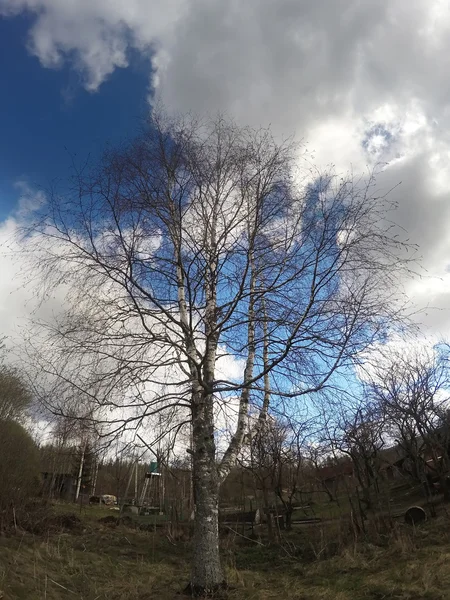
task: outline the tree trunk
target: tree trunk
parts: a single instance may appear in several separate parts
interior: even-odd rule
[[[218,516],[219,480],[215,456],[215,447],[212,408],[212,398],[208,398],[205,405],[193,405],[193,481],[195,504],[194,534],[193,541],[193,557],[191,579],[189,590],[193,595],[202,596],[214,594],[218,589],[225,587],[224,575],[220,564]]]
[[[322,481],[321,483],[324,490],[328,498],[329,502],[334,502],[335,500],[335,498],[325,481]]]
[[[370,490],[371,489],[366,486],[362,486],[361,488],[362,492],[361,500],[364,504],[366,509],[368,510],[372,510],[373,508],[373,502]]]
[[[94,475],[91,490],[91,495],[95,495],[97,481],[98,475],[99,463],[97,458],[95,461]]]
[[[450,502],[450,483],[447,476],[446,477],[445,475],[440,477],[440,487],[443,493],[443,498],[444,502]]]
[[[85,457],[85,451],[86,447],[85,444],[82,445],[79,470],[78,474],[76,490],[75,497],[75,503],[78,499],[80,494],[81,488],[83,470]]]
[[[266,516],[267,522],[267,528],[269,543],[274,543],[273,527],[273,523],[272,514],[270,509],[270,505],[269,501],[268,492],[265,479],[263,477],[262,482],[263,497],[264,507],[264,511]]]
[[[292,520],[293,508],[292,504],[288,504],[286,507],[286,515],[285,526],[287,531],[291,531],[292,529]]]

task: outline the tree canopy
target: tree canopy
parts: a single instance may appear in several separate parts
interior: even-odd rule
[[[193,589],[211,590],[224,579],[218,557],[217,505],[219,484],[230,471],[244,443],[251,413],[262,427],[269,410],[295,411],[294,401],[327,388],[345,388],[346,377],[368,345],[382,340],[404,320],[400,281],[408,270],[407,245],[388,216],[395,206],[376,190],[373,174],[360,180],[300,169],[297,143],[275,140],[269,130],[244,128],[222,117],[202,121],[192,117],[172,118],[155,111],[140,135],[123,147],[106,152],[101,162],[76,172],[71,193],[52,194],[44,212],[26,234],[32,243],[32,268],[48,286],[64,285],[67,291],[65,310],[56,321],[40,324],[41,337],[30,338],[27,346],[37,370],[35,388],[48,407],[57,414],[74,413],[86,421],[101,422],[111,435],[127,430],[140,430],[152,444],[151,417],[163,414],[162,433],[178,432],[186,423],[191,423],[194,490],[196,501]],[[234,412],[231,440],[220,461],[216,455],[218,405]],[[54,381],[52,394],[45,390]]]

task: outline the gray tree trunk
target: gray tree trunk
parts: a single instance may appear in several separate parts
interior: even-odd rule
[[[219,479],[215,457],[215,450],[214,429],[212,409],[212,398],[203,398],[203,402],[193,405],[193,481],[195,504],[195,511],[193,549],[193,557],[190,590],[193,595],[205,595],[212,594],[220,588],[225,586],[224,575],[221,566],[219,552],[218,506],[219,494]]]

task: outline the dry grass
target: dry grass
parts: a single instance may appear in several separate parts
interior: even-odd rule
[[[283,548],[262,546],[239,537],[227,536],[223,543],[223,554],[231,587],[229,600],[267,600],[271,599],[306,600],[445,600],[450,598],[450,520],[441,518],[415,530],[399,524],[388,532],[379,527],[370,533],[371,543],[362,538],[351,543],[345,540],[345,530],[329,529],[300,530],[285,537]],[[0,538],[0,599],[5,600],[25,599],[36,600],[64,600],[69,598],[88,600],[171,600],[178,598],[189,577],[189,543],[184,541],[169,541],[163,531],[149,532],[120,527],[110,528],[98,523],[93,511],[83,522],[83,529],[70,532],[56,532],[40,536],[26,533]]]

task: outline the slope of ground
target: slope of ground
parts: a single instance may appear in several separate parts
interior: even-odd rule
[[[271,599],[304,600],[443,600],[450,598],[450,520],[444,515],[415,529],[399,524],[391,531],[374,536],[371,543],[362,536],[343,547],[336,544],[337,532],[318,528],[295,531],[283,538],[281,545],[267,546],[257,539],[250,540],[230,532],[223,540],[223,555],[231,588],[228,597],[232,600],[267,600]],[[79,524],[68,521],[70,529],[53,529],[49,532],[36,534],[19,531],[13,535],[0,537],[0,599],[61,600],[70,598],[88,600],[172,600],[179,597],[189,577],[189,542],[185,534],[158,528],[154,531],[143,531],[128,527],[98,523],[98,512],[91,512]]]

